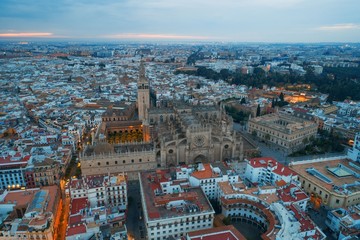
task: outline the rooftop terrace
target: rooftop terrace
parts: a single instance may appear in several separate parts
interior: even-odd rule
[[[323,187],[329,190],[337,191],[339,193],[345,194],[356,191],[360,191],[360,181],[358,172],[357,168],[360,165],[348,159],[328,159],[321,159],[305,161],[298,162],[290,164],[290,168],[301,176],[305,177],[318,185]]]
[[[156,194],[157,190],[161,188],[160,183],[168,179],[166,174],[170,174],[168,170],[161,170],[163,171],[151,172],[146,172],[140,173],[140,179],[143,197],[146,206],[145,213],[150,221],[151,220],[162,219],[197,214],[201,212],[215,213],[212,208],[201,188],[190,188],[182,192],[170,194]]]

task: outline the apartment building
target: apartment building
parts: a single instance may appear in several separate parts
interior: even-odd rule
[[[56,235],[60,216],[59,210],[61,209],[60,200],[60,192],[58,186],[49,186],[38,189],[10,191],[5,190],[0,197],[0,210],[2,217],[2,224],[0,228],[0,240],[23,240],[34,239],[53,240],[57,239]]]
[[[85,176],[80,179],[71,179],[68,185],[67,193],[69,194],[72,199],[87,198],[89,203],[89,206],[93,208],[103,206],[115,206],[119,208],[119,210],[125,211],[127,207],[127,182],[126,175],[120,174],[118,175],[99,175]]]
[[[147,234],[149,240],[158,240],[165,239],[172,237],[176,239],[184,236],[188,232],[204,229],[208,229],[213,227],[214,211],[206,196],[199,187],[191,187],[184,181],[176,182],[172,182],[172,186],[178,186],[168,191],[164,192],[161,183],[166,182],[172,179],[176,181],[175,177],[171,177],[169,170],[157,170],[139,173],[141,200],[144,213],[144,217]]]
[[[287,183],[293,182],[297,182],[297,174],[286,166],[278,162],[274,159],[270,157],[262,157],[260,158],[254,158],[247,161],[246,169],[245,174],[245,179],[249,180],[252,183],[264,185],[265,184],[275,185],[278,181],[282,180]]]

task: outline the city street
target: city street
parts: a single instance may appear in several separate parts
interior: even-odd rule
[[[58,234],[58,238],[56,239],[65,239],[67,226],[68,224],[69,213],[70,209],[69,210],[70,202],[70,198],[65,196],[65,180],[61,180],[60,182],[60,186],[62,202],[62,208],[61,212],[60,221],[57,233]]]
[[[129,202],[126,223],[129,239],[134,239],[138,240],[142,239],[146,239],[146,232],[143,219],[141,203],[140,192],[139,182],[137,181],[129,181],[128,190],[128,196]]]
[[[325,234],[327,235],[327,239],[330,240],[335,240],[335,239],[331,232],[326,225],[325,222],[327,215],[327,210],[323,207],[319,208],[321,209],[315,210],[314,211],[311,207],[308,211],[308,214],[310,217],[324,233]]]

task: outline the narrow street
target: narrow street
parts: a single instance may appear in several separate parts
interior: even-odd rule
[[[317,210],[313,210],[311,207],[308,211],[308,214],[309,216],[326,235],[328,240],[334,240],[337,239],[333,236],[331,231],[330,231],[325,223],[326,218],[327,216],[327,212],[328,210],[323,207],[322,207]]]
[[[65,239],[66,235],[66,231],[68,224],[70,208],[70,197],[67,197],[65,193],[66,183],[70,178],[76,174],[76,171],[78,167],[76,163],[75,164],[76,157],[73,157],[70,164],[69,165],[70,170],[68,170],[69,173],[66,179],[66,177],[60,180],[60,187],[62,203],[62,208],[61,213],[60,220],[57,233],[55,235],[55,239]]]
[[[65,180],[61,180],[60,185],[62,201],[62,209],[60,219],[60,221],[57,233],[58,234],[56,238],[54,239],[65,239],[66,235],[66,231],[68,223],[69,214],[70,208],[69,210],[70,202],[70,198],[68,197],[66,197],[65,190]]]
[[[129,197],[128,213],[126,221],[126,224],[128,231],[129,240],[134,239],[138,240],[145,239],[146,239],[146,232],[143,218],[141,201],[140,192],[139,182],[137,181],[130,181],[128,187],[128,199]]]

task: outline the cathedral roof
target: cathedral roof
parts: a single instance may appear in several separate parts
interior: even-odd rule
[[[114,149],[112,145],[108,143],[98,143],[94,148],[93,152],[96,154],[109,153],[114,153]]]

